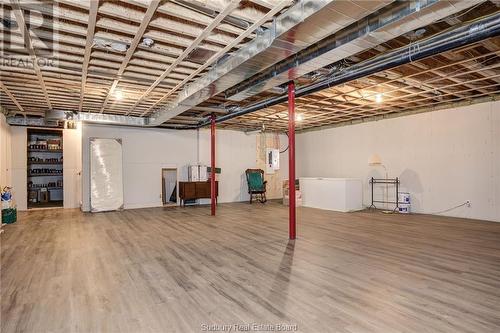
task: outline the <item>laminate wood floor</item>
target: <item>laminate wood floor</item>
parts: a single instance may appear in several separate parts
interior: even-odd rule
[[[420,215],[388,215],[364,212],[345,214],[306,208],[299,208],[298,241],[287,241],[287,208],[276,203],[258,204],[238,203],[219,205],[217,218],[210,217],[208,207],[158,208],[94,214],[84,214],[77,210],[45,210],[20,214],[20,222],[6,227],[1,239],[1,332],[198,332],[229,327],[221,325],[250,324],[237,329],[276,329],[278,324],[292,325],[286,328],[303,332],[500,332],[500,223],[486,222]]]

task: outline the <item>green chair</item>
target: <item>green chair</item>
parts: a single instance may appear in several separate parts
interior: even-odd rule
[[[245,173],[246,173],[246,177],[248,186],[248,192],[250,195],[250,203],[252,203],[254,195],[261,203],[265,203],[267,201],[266,196],[266,187],[267,181],[264,181],[264,171],[261,169],[247,169]]]

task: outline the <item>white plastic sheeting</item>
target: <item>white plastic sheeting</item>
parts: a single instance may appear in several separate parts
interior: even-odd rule
[[[91,190],[90,203],[92,212],[97,212],[117,210],[123,208],[123,179],[122,156],[122,148],[121,139],[112,139],[90,138],[90,180]]]

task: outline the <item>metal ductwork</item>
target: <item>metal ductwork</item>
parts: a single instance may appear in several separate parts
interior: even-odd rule
[[[152,126],[159,126],[167,120],[197,105],[210,97],[228,89],[262,71],[267,64],[280,61],[312,44],[316,40],[320,40],[341,28],[331,17],[339,14],[335,6],[353,5],[358,2],[303,0],[293,6],[275,20],[273,26],[237,52],[212,68],[206,75],[181,91],[175,103],[156,112],[148,118],[97,113],[81,113],[72,115],[73,119],[88,122],[141,127]],[[399,49],[374,59],[356,64],[340,73],[335,73],[327,79],[297,90],[298,97],[367,75],[403,64],[409,61],[446,51],[452,48],[474,42],[498,34],[498,16],[484,18],[477,22],[458,27],[430,38],[412,43],[410,48]],[[287,101],[286,94],[243,108],[238,108],[227,114],[217,118],[217,123],[267,107]],[[54,126],[43,119],[14,117],[7,120],[11,125],[39,126]],[[179,126],[164,125],[163,128],[192,129],[208,125],[206,120],[197,125]],[[359,1],[360,5],[373,5],[372,12],[388,2]],[[452,13],[440,11],[426,14],[426,19],[431,15],[435,21]],[[453,2],[455,12],[466,2],[468,7],[478,2],[459,1]],[[357,6],[361,9],[352,16],[364,16],[371,10]],[[372,32],[365,38],[371,38],[375,41],[384,37]],[[419,3],[427,2],[428,6],[418,11],[422,12],[437,1],[427,0]],[[402,18],[395,23],[402,30]],[[414,18],[418,20],[419,14],[413,11]],[[486,31],[480,31],[476,29],[488,27]],[[308,35],[314,30],[316,35]],[[337,49],[332,49],[331,52],[335,53]],[[424,23],[418,23],[414,28]],[[395,57],[389,59],[389,55]],[[439,1],[445,3],[449,1]]]
[[[435,0],[420,0],[416,1],[397,1],[356,22],[316,44],[311,46],[292,57],[272,66],[263,72],[226,91],[226,98],[233,101],[241,101],[247,98],[327,66],[340,60],[346,58],[412,31],[430,24],[436,21],[482,2],[482,1],[461,0],[452,2]]]
[[[296,89],[296,97],[304,96],[341,84],[415,61],[474,43],[500,35],[500,13],[496,13],[456,27],[406,46],[361,62],[353,65],[342,71],[333,73],[330,77],[316,83]],[[109,115],[96,113],[80,113],[73,116],[73,120],[77,120],[112,124],[136,126],[144,126],[146,118]],[[216,118],[217,123],[231,119],[279,104],[287,102],[287,95],[283,94],[242,108],[237,109],[230,113]],[[7,119],[8,123],[12,125],[37,126],[45,126],[46,121],[42,118],[30,118],[12,117]],[[163,126],[163,128],[176,129],[195,129],[210,125],[211,120],[207,119],[196,125],[178,126]]]
[[[148,119],[146,126],[157,126],[249,78],[270,66],[284,59],[321,40],[348,25],[391,3],[394,0],[383,0],[371,1],[361,0],[343,1],[321,0],[299,0],[296,4],[277,17],[269,29],[259,32],[253,40],[230,56],[214,66],[208,73],[185,88],[180,92],[174,101],[154,112]]]
[[[58,111],[59,116],[57,119],[44,117],[45,118],[25,117],[8,117],[7,121],[10,125],[19,126],[42,127],[60,127],[60,123],[67,120],[72,121],[81,121],[91,123],[128,126],[144,127],[146,126],[147,118],[139,117],[135,117],[98,113],[82,112],[78,113],[74,113],[70,111]]]
[[[460,47],[478,42],[485,39],[495,37],[500,35],[500,13],[496,13],[475,21],[468,23],[435,35],[407,46],[359,63],[355,64],[341,72],[335,73],[328,78],[316,83],[296,89],[296,97],[304,96],[341,84],[399,66]],[[288,95],[283,95],[262,101],[240,109],[226,115],[216,118],[216,122],[218,123],[272,106],[287,102]],[[198,128],[210,125],[210,120],[206,120],[195,126],[190,126],[184,128],[186,129]]]

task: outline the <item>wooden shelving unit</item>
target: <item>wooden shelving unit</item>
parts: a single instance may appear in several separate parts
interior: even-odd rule
[[[61,153],[64,151],[61,149],[29,149],[29,147],[27,151],[28,153],[32,152],[36,152],[51,153]]]
[[[63,162],[28,162],[28,165],[63,165]]]
[[[62,190],[63,188],[64,187],[59,187],[55,186],[57,187],[43,187],[49,190],[54,189],[58,189]],[[28,187],[28,190],[36,190],[41,188]]]
[[[27,144],[27,172],[28,208],[50,208],[63,206],[63,151],[62,130],[34,129],[28,129]],[[31,170],[39,170],[36,174]],[[59,172],[52,172],[57,169]]]

